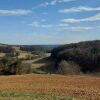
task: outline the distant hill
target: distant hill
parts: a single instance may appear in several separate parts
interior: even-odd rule
[[[39,46],[51,49],[55,48],[61,45],[41,45]]]
[[[81,71],[85,73],[90,72],[100,72],[100,40],[97,40],[93,41],[86,41],[77,43],[73,43],[65,45],[63,45],[53,49],[52,52],[52,53],[51,57],[56,60],[56,68],[58,68],[61,61],[64,60],[67,62],[73,62],[78,65],[79,65]]]
[[[7,44],[1,44],[0,42],[0,46],[7,46]]]
[[[21,45],[20,48],[22,51],[40,51],[43,52],[41,51],[48,52],[52,52],[50,51],[58,46],[59,45]]]
[[[50,51],[59,45],[14,45],[4,44],[0,44],[0,52],[4,52],[5,53],[10,52],[9,50],[11,50],[12,52],[11,48],[14,49],[18,49],[24,51],[30,51],[30,52],[34,51],[38,51],[45,52],[43,51],[48,52],[52,52]],[[10,49],[8,50],[6,49]]]

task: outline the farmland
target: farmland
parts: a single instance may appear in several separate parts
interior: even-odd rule
[[[24,75],[18,76],[20,75],[12,76],[1,76],[0,79],[0,91],[4,91],[11,92],[9,91],[20,93],[18,92],[27,93],[39,93],[48,95],[63,96],[69,96],[77,98],[84,98],[94,100],[99,100],[100,98],[100,78],[96,77],[86,76],[71,76],[53,75],[54,74],[50,75],[40,74],[41,75],[35,74],[31,74],[29,75]]]
[[[87,48],[88,42],[86,42],[85,46],[83,45],[85,47],[80,47],[80,49],[78,49],[79,45],[77,46],[73,46],[73,44],[67,46],[67,45],[55,48],[53,51],[43,51],[31,50],[33,48],[29,48],[26,50],[27,48],[22,48],[27,51],[21,50],[17,47],[6,47],[10,49],[2,48],[1,51],[1,66],[0,87],[0,100],[4,100],[8,99],[13,100],[35,100],[33,99],[40,100],[100,100],[100,72],[99,61],[99,46],[98,41],[93,41],[93,43],[89,42],[90,47],[88,50],[83,48]],[[85,62],[81,62],[82,64],[86,64],[86,66],[81,66],[80,62],[79,65],[77,61],[75,58],[76,57],[80,60],[79,58],[84,59]],[[96,68],[92,71],[88,69],[90,69],[92,64],[94,64],[93,68]],[[78,50],[75,54],[74,50],[73,52],[70,51],[73,49]],[[88,52],[83,54],[84,53],[80,52],[81,48],[83,51]],[[83,68],[87,69],[85,73],[82,69]],[[94,43],[98,46],[94,49]],[[85,59],[86,56],[84,55],[88,55],[88,59],[89,60]],[[98,51],[98,52],[91,52],[91,48],[94,51]],[[66,50],[71,47],[72,49],[68,51]],[[93,59],[97,60],[96,62],[92,62]],[[91,53],[93,58],[92,60],[91,59]],[[87,62],[90,61],[90,63],[85,63],[86,62]],[[14,50],[11,48],[15,48]],[[77,75],[77,71],[79,72]],[[78,47],[77,48],[77,49],[74,48]],[[79,56],[82,55],[84,56]]]
[[[0,0],[0,59],[0,100],[100,100],[100,0]]]

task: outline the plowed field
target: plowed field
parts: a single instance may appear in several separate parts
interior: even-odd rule
[[[31,93],[33,92],[46,94],[62,96],[62,95],[65,96],[71,96],[75,97],[84,98],[91,100],[100,100],[100,79],[99,77],[85,76],[69,76],[55,75],[51,75],[47,74],[49,75],[42,74],[36,75],[38,74],[33,74],[29,75],[24,75],[18,76],[20,75],[14,76],[0,76],[0,91],[4,91],[21,92],[26,92]]]

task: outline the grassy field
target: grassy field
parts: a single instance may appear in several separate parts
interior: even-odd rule
[[[9,94],[9,90],[10,92],[21,93],[38,93],[52,96],[65,96],[79,98],[85,98],[91,100],[100,100],[100,78],[96,77],[86,76],[69,76],[55,75],[37,74],[33,74],[29,75],[24,75],[8,76],[1,76],[0,79],[0,91],[7,91]],[[60,99],[63,100],[67,100],[65,99]],[[23,95],[22,98],[24,98]],[[39,100],[38,98],[37,100]],[[55,98],[54,100],[56,100]]]
[[[67,97],[67,96],[50,96],[50,95],[37,94],[37,93],[14,93],[14,92],[0,92],[0,100],[83,100],[83,99],[73,98],[73,97]],[[85,99],[84,100],[85,100]]]
[[[30,55],[32,55],[31,52],[20,52],[20,56],[19,54],[18,58],[25,58]]]

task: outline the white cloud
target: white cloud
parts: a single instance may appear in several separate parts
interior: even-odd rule
[[[50,28],[54,26],[49,24],[43,24],[45,25],[41,25],[41,27],[46,28]]]
[[[70,13],[77,12],[90,11],[100,11],[100,7],[94,7],[96,8],[91,7],[81,6],[77,7],[73,7],[69,9],[67,9],[59,10],[60,13]]]
[[[32,13],[32,11],[30,10],[18,9],[14,9],[16,10],[0,10],[0,15],[26,15]]]
[[[94,29],[94,27],[90,27],[82,26],[79,26],[75,27],[71,27],[71,29],[75,31],[79,31],[90,30]]]
[[[41,21],[34,21],[30,24],[27,25],[29,25],[36,28],[47,28],[56,29],[58,31],[70,30],[73,31],[78,31],[91,30],[95,28],[96,27],[84,26],[68,26],[70,25],[65,23],[51,24],[46,24],[48,23],[45,24]],[[99,27],[99,26],[98,25],[98,27]]]
[[[33,27],[40,28],[40,27],[43,28],[55,28],[55,29],[63,27],[62,28],[69,26],[67,25],[69,24],[63,23],[54,24],[50,24],[46,23],[46,20],[44,19],[39,20],[34,21],[30,24],[27,24]]]
[[[34,21],[30,24],[27,24],[33,27],[39,28],[37,27],[47,28],[54,27],[52,25],[48,24],[42,24],[42,23],[38,21]]]
[[[38,21],[34,21],[30,24],[27,25],[29,25],[36,28],[41,28],[39,27],[43,28],[47,28],[56,29],[58,31],[63,31],[68,30],[75,31],[79,31],[90,30],[94,29],[94,27],[86,26],[69,26],[69,25],[64,23],[54,24],[43,24],[42,22]]]
[[[53,6],[59,3],[63,3],[68,2],[75,1],[77,0],[52,0],[49,2],[45,2],[35,7],[32,8],[35,9],[42,7]]]
[[[65,27],[69,25],[68,24],[62,23],[61,23],[55,26],[61,27]]]
[[[71,18],[60,20],[63,22],[69,23],[82,22],[88,22],[99,21],[100,19],[100,13],[97,14],[97,15],[90,17],[81,19],[77,19]]]
[[[90,30],[94,29],[94,27],[84,26],[71,26],[69,27],[70,26],[66,27],[60,28],[60,31],[68,30],[75,31],[81,31]]]
[[[61,3],[74,1],[76,0],[54,0],[49,3],[47,4],[52,5],[56,5],[57,3]]]
[[[36,21],[34,21],[30,24],[27,24],[34,27],[39,27],[40,26],[40,22]]]

